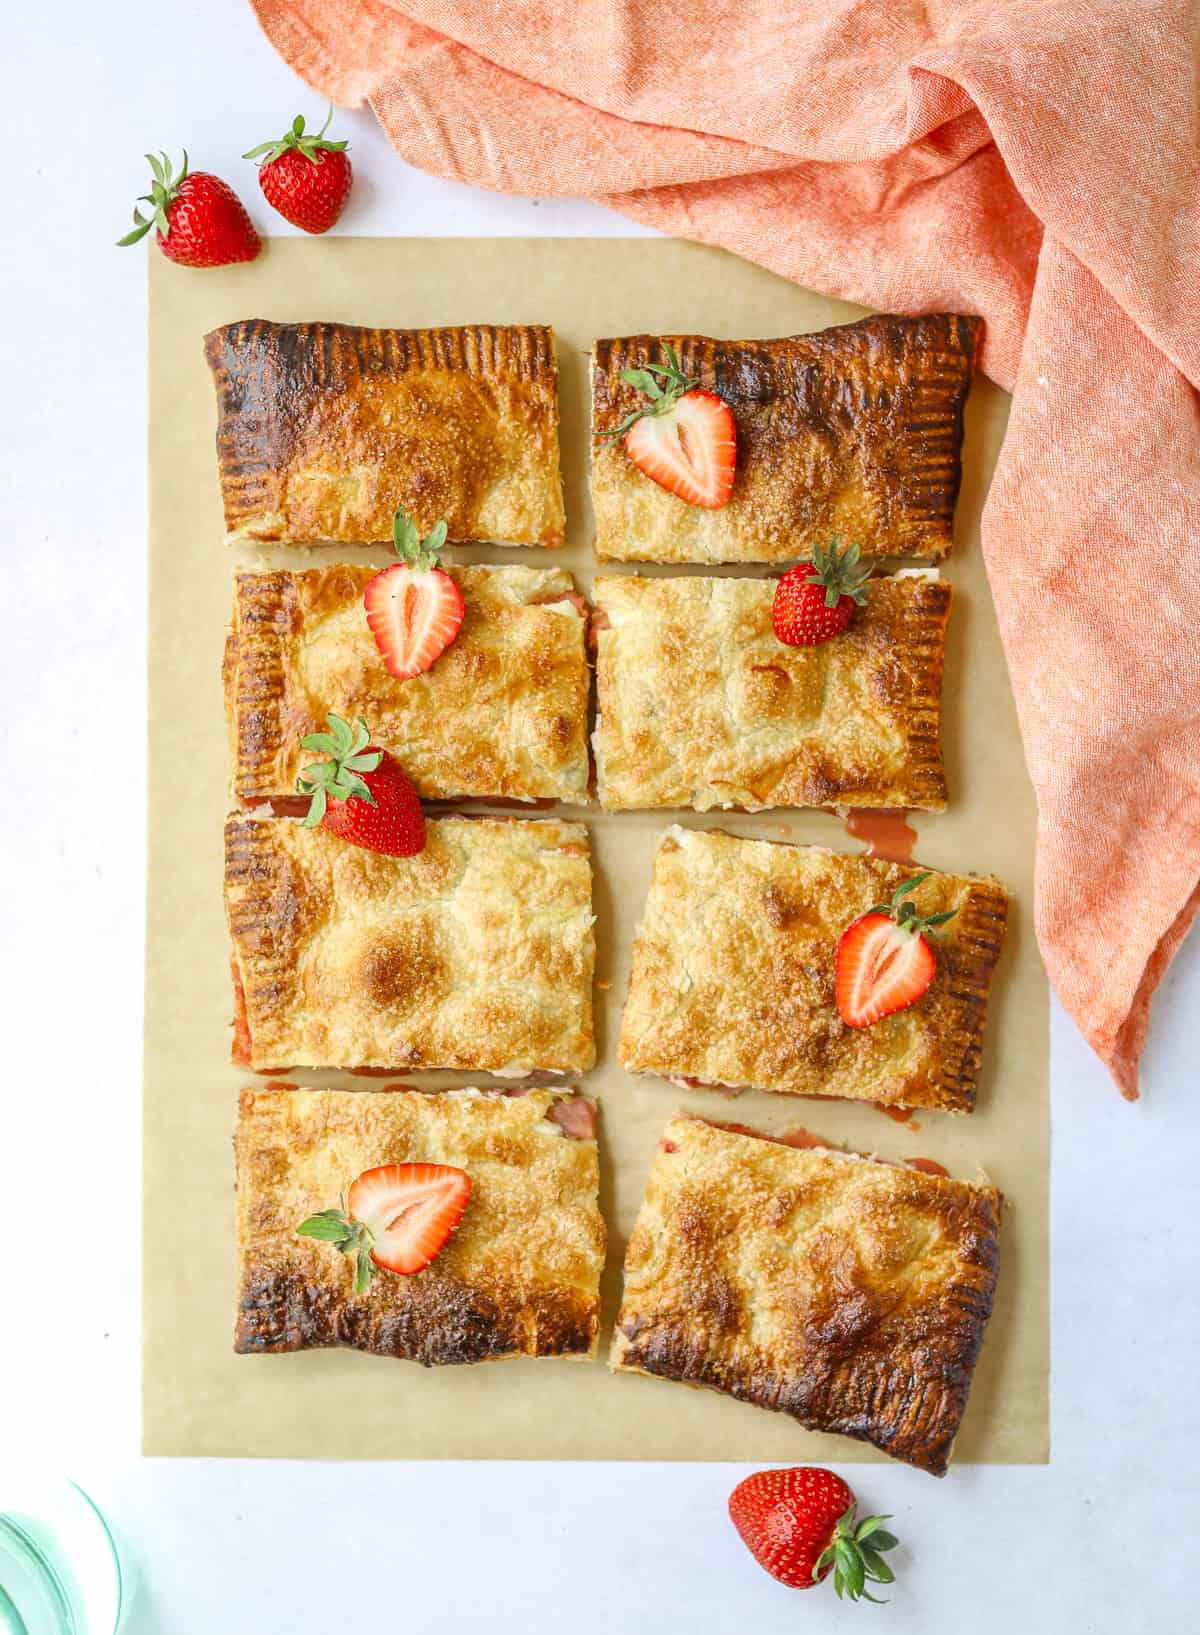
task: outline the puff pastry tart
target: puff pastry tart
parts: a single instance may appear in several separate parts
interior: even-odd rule
[[[871,579],[866,602],[845,632],[815,647],[786,646],[772,633],[773,582],[730,578],[651,578],[601,575],[595,580],[598,711],[595,745],[600,799],[610,809],[667,806],[763,808],[830,805],[944,809],[946,792],[939,738],[941,681],[950,587],[937,579],[903,576]]]
[[[964,401],[969,387],[982,323],[976,318],[945,314],[918,318],[877,316],[810,335],[759,341],[720,341],[698,336],[635,337],[597,341],[593,358],[592,494],[598,555],[612,559],[697,563],[785,561],[800,557],[835,534],[862,544],[863,554],[939,559],[950,549],[953,512],[959,486]],[[619,378],[624,370],[665,363],[667,342],[677,350],[683,373],[727,402],[736,425],[737,463],[731,499],[710,511],[676,497],[640,473],[613,432],[646,398]]]
[[[238,572],[224,674],[235,798],[248,803],[292,794],[299,771],[313,757],[298,746],[301,736],[319,730],[329,709],[349,720],[363,715],[371,724],[373,742],[398,758],[422,797],[586,801],[589,772],[587,740],[588,676],[584,615],[570,575],[560,570],[474,566],[447,569],[463,593],[466,614],[456,638],[428,671],[399,681],[384,667],[363,611],[363,593],[375,570],[340,565],[299,571]]]
[[[396,508],[409,512],[423,535],[444,518],[452,540],[491,539],[501,543],[559,546],[565,539],[557,424],[557,376],[553,332],[545,326],[484,326],[431,330],[370,329],[332,323],[285,325],[246,319],[211,332],[204,342],[218,400],[217,451],[229,542],[377,542],[389,540]]]
[[[726,1086],[966,1112],[974,1107],[989,984],[1001,949],[1007,910],[1006,895],[996,880],[934,873],[911,894],[920,915],[956,910],[936,937],[936,966],[931,985],[919,1000],[867,1027],[847,1027],[835,1005],[835,951],[843,930],[875,904],[886,901],[913,869],[815,847],[742,839],[725,833],[671,828],[659,844],[645,910],[636,937],[619,1047],[619,1061],[629,1071],[659,1074],[693,1087]]]
[[[998,1272],[1000,1195],[993,1189],[822,1148],[806,1150],[680,1116],[668,1125],[626,1253],[624,1294],[612,1346],[611,1367],[715,1389],[746,1402],[786,1413],[808,1429],[847,1434],[934,1475],[946,1473],[992,1306]]]
[[[519,1077],[535,1071],[582,1072],[594,1063],[591,987],[594,961],[588,835],[581,823],[456,818],[428,821],[425,850],[409,858],[380,855],[288,818],[236,816],[225,826],[225,890],[236,989],[235,1060],[258,1070],[288,1066],[474,1070]]]
[[[595,1354],[599,1322],[599,1279],[604,1257],[605,1227],[598,1206],[598,1162],[589,1101],[559,1091],[538,1088],[518,1097],[468,1090],[428,1095],[413,1091],[247,1090],[242,1094],[237,1139],[240,1288],[234,1350],[253,1354],[341,1346],[434,1365],[473,1363],[520,1356],[586,1359]],[[295,1231],[305,1217],[336,1203],[360,1174],[376,1166],[409,1162],[447,1164],[464,1170],[471,1181],[470,1201],[453,1235],[426,1269],[408,1277],[382,1272],[356,1295],[353,1259]]]

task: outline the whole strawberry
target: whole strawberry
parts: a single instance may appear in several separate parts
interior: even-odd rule
[[[886,1516],[870,1517],[856,1524],[856,1498],[846,1483],[833,1472],[819,1467],[798,1467],[753,1473],[736,1486],[729,1498],[729,1514],[745,1544],[768,1573],[790,1587],[810,1587],[833,1572],[837,1596],[876,1601],[866,1588],[868,1583],[887,1584],[895,1578],[882,1553],[896,1547],[897,1539],[883,1528]]]
[[[854,543],[841,555],[835,538],[827,549],[815,548],[812,561],[800,562],[783,575],[776,588],[772,617],[774,632],[783,644],[795,646],[818,645],[843,632],[849,624],[856,608],[866,600],[869,572],[859,569],[860,547]]]
[[[135,228],[117,242],[122,247],[137,243],[155,226],[160,249],[170,260],[189,267],[211,267],[251,261],[258,256],[262,243],[244,207],[232,189],[218,177],[204,172],[189,173],[187,153],[184,149],[182,170],[174,176],[167,154],[146,155],[153,174],[152,190],[138,200],[152,206],[147,218],[134,206]]]
[[[303,115],[298,115],[283,138],[256,146],[242,156],[247,159],[263,157],[259,170],[260,186],[268,202],[287,220],[311,234],[323,234],[336,223],[350,194],[353,177],[352,167],[346,152],[347,142],[326,140],[325,133],[332,116],[332,105],[320,133],[306,133]]]
[[[423,851],[426,841],[424,816],[415,789],[400,765],[384,751],[370,746],[370,730],[361,718],[353,729],[341,716],[327,714],[328,732],[311,734],[301,739],[302,748],[329,755],[329,759],[306,767],[297,781],[298,791],[311,797],[310,809],[303,822],[306,827],[320,826],[355,845],[389,856],[406,857]]]

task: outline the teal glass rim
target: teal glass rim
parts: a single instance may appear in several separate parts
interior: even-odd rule
[[[10,1514],[0,1513],[0,1527],[38,1575],[54,1603],[54,1609],[64,1635],[74,1635],[79,1627],[75,1609],[80,1604],[79,1597],[68,1585],[46,1546],[24,1525]],[[87,1618],[88,1635],[117,1635],[124,1609],[125,1587],[119,1552],[105,1516],[88,1492],[73,1480],[65,1479],[58,1484],[58,1491],[65,1495],[77,1495],[104,1542],[111,1569],[111,1622],[106,1618],[106,1627],[100,1627],[93,1615],[93,1608],[84,1602],[81,1609]],[[66,1557],[73,1571],[79,1566],[77,1560]],[[80,1589],[87,1595],[87,1582],[80,1578]]]
[[[68,1483],[82,1498],[98,1522],[100,1531],[107,1546],[112,1563],[116,1593],[116,1603],[113,1616],[112,1635],[119,1629],[124,1609],[125,1588],[120,1556],[114,1537],[104,1514],[88,1492],[73,1480],[68,1479]]]

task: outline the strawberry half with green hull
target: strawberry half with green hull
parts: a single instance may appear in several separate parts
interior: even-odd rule
[[[623,437],[627,454],[644,474],[660,486],[690,504],[714,510],[726,504],[732,491],[736,465],[736,429],[732,412],[723,399],[683,373],[674,347],[665,345],[667,364],[650,364],[621,372],[620,379],[646,394],[650,402],[626,416],[619,426],[602,437]]]
[[[793,1588],[810,1588],[833,1572],[837,1596],[878,1601],[867,1589],[867,1583],[887,1584],[894,1581],[894,1574],[882,1555],[895,1547],[898,1541],[883,1525],[889,1516],[876,1516],[856,1521],[857,1502],[850,1487],[834,1473],[818,1466],[756,1472],[739,1483],[729,1498],[729,1513],[737,1531],[759,1564],[777,1580]]]
[[[836,1002],[841,1019],[850,1027],[863,1028],[915,1003],[931,986],[936,967],[935,954],[926,934],[953,917],[958,910],[950,910],[922,918],[908,894],[930,877],[928,870],[899,884],[889,904],[874,906],[844,930],[835,954]]]
[[[857,608],[866,601],[869,572],[858,567],[862,548],[854,543],[841,555],[835,538],[826,550],[816,547],[812,560],[798,563],[782,576],[776,587],[772,612],[773,629],[778,640],[788,646],[818,646],[842,633],[849,625]]]
[[[332,105],[319,133],[306,133],[304,116],[298,115],[284,137],[257,145],[242,156],[247,159],[261,158],[258,181],[266,199],[285,219],[311,234],[323,234],[337,222],[352,188],[353,174],[345,140],[332,141],[325,137],[332,115]]]
[[[297,1234],[332,1243],[339,1251],[353,1257],[355,1264],[355,1293],[366,1293],[379,1268],[401,1275],[411,1275],[424,1269],[435,1259],[459,1223],[471,1195],[471,1182],[467,1173],[457,1167],[428,1163],[406,1163],[380,1166],[363,1172],[352,1184],[341,1208],[324,1210],[307,1218],[296,1227]]]
[[[189,173],[186,149],[180,172],[175,176],[168,155],[146,155],[153,177],[151,192],[138,199],[151,207],[146,217],[135,205],[133,230],[117,241],[122,248],[134,244],[155,227],[158,246],[169,260],[190,267],[211,267],[251,261],[259,254],[262,244],[246,210],[232,189],[222,179],[204,172]]]
[[[365,586],[364,601],[368,622],[387,671],[403,681],[428,670],[459,633],[465,610],[462,594],[454,580],[436,564],[447,537],[446,521],[439,521],[423,541],[412,517],[398,509],[393,521],[393,543],[401,561],[378,574]]]
[[[303,821],[305,827],[321,826],[351,843],[385,855],[407,857],[423,851],[426,840],[425,822],[418,795],[402,767],[388,753],[370,745],[370,730],[361,717],[354,728],[337,714],[327,714],[328,732],[310,734],[301,739],[302,747],[330,758],[305,768],[297,781],[298,792],[310,796],[310,809]]]

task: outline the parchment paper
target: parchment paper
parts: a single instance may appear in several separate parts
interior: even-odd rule
[[[200,339],[214,325],[246,317],[405,326],[548,321],[558,331],[569,546],[559,552],[460,547],[456,559],[561,564],[588,594],[594,569],[586,478],[586,354],[595,336],[684,330],[743,339],[814,330],[861,315],[722,252],[681,242],[602,239],[381,239],[269,240],[258,263],[197,273],[150,253],[150,651],[149,834],[145,1084],[144,1447],[147,1454],[321,1457],[857,1461],[883,1457],[851,1440],[808,1433],[789,1420],[701,1390],[609,1372],[604,1365],[537,1360],[438,1370],[342,1351],[255,1358],[234,1356],[235,1202],[231,1139],[239,1087],[253,1079],[229,1065],[231,1001],[221,887],[221,824],[227,808],[227,768],[219,669],[235,558],[224,545],[213,441],[216,410]],[[601,1101],[602,1208],[610,1226],[602,1358],[620,1292],[620,1262],[662,1124],[678,1105],[778,1131],[801,1123],[833,1141],[892,1157],[930,1156],[968,1180],[982,1169],[1008,1196],[999,1295],[956,1453],[957,1461],[1040,1462],[1048,1457],[1047,1195],[1048,1191],[1047,986],[1031,929],[1035,812],[978,543],[978,514],[1006,423],[1007,397],[981,378],[971,390],[956,549],[945,572],[954,585],[943,721],[951,810],[917,817],[917,858],[943,869],[997,873],[1014,893],[1009,934],[993,993],[978,1110],[967,1118],[922,1112],[916,1132],[864,1107],[747,1093],[735,1101],[624,1075],[614,1050],[632,940],[658,835],[678,814],[604,816],[589,808],[596,874],[598,1067],[581,1083]],[[858,849],[834,816],[789,812],[682,818],[753,835]],[[335,1074],[291,1075],[305,1083],[368,1088],[380,1081]],[[333,547],[326,558],[383,564],[387,552]],[[239,560],[301,566],[304,554],[272,549]],[[443,1074],[414,1081],[431,1086],[470,1082]]]

